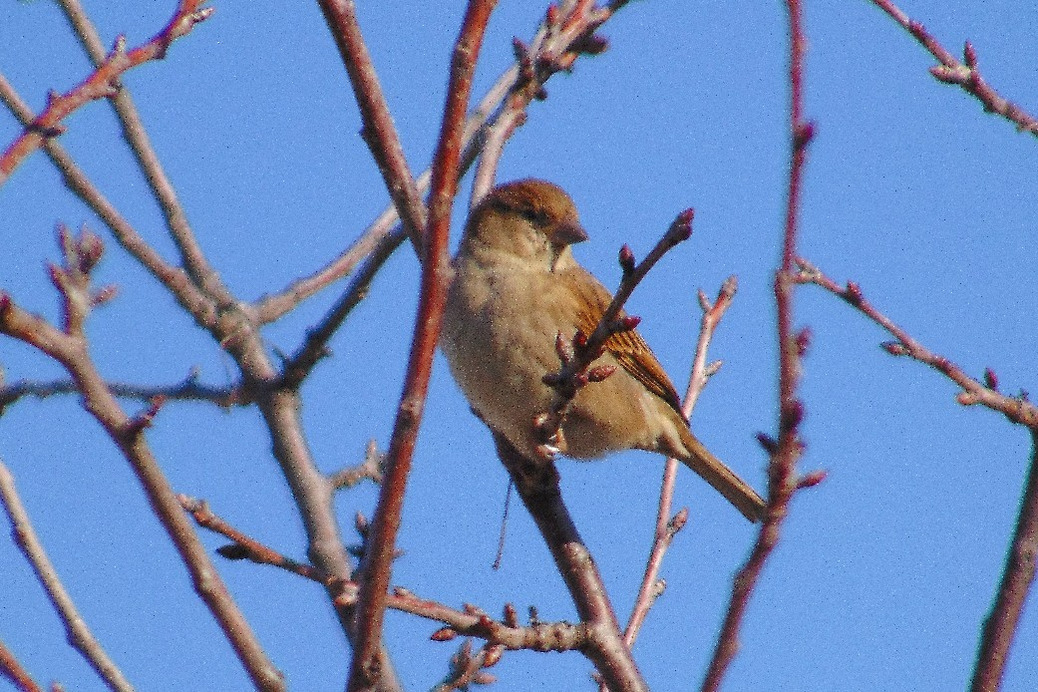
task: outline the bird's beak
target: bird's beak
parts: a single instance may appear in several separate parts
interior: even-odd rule
[[[557,245],[568,245],[586,241],[589,237],[587,233],[579,224],[565,222],[556,226],[552,234],[552,240]]]

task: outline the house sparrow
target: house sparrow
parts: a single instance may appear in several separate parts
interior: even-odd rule
[[[575,261],[570,245],[588,239],[571,198],[555,184],[529,179],[504,184],[491,191],[470,214],[454,265],[454,277],[449,290],[440,342],[454,377],[477,415],[529,459],[541,458],[535,419],[550,409],[554,391],[541,379],[561,367],[555,344],[557,334],[570,340],[579,328],[586,336],[593,331],[613,297],[605,287]],[[680,399],[673,385],[641,335],[633,330],[615,334],[606,341],[604,354],[594,363],[616,366],[612,376],[579,389],[562,424],[561,452],[578,459],[591,459],[612,451],[640,449],[676,457],[707,481],[752,522],[762,519],[764,503],[760,496],[697,440],[680,410]]]

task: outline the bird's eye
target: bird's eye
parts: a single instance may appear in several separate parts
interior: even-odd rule
[[[520,214],[534,225],[543,226],[549,222],[549,215],[542,210],[531,207],[520,209]]]

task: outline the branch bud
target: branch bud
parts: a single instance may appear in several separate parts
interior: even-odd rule
[[[636,262],[634,254],[629,245],[624,244],[619,251],[619,262],[624,276],[628,275],[634,271]]]
[[[984,374],[984,380],[987,387],[992,390],[997,391],[998,389],[998,379],[996,373],[990,368],[986,368]]]

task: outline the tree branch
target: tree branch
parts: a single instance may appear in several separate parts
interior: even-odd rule
[[[94,72],[76,87],[62,95],[50,92],[45,110],[34,119],[0,157],[0,185],[2,185],[20,162],[43,144],[44,140],[60,135],[65,128],[60,122],[71,113],[91,101],[113,96],[119,88],[117,79],[125,72],[145,62],[163,59],[172,41],[190,32],[194,25],[208,18],[213,12],[212,8],[199,9],[203,0],[182,0],[174,16],[162,31],[146,43],[127,52],[125,38],[119,36],[112,50]]]
[[[231,597],[179,505],[143,434],[158,407],[134,419],[126,415],[107,386],[90,357],[82,326],[92,305],[89,287],[89,271],[100,257],[99,238],[84,234],[78,238],[62,237],[65,255],[63,266],[51,265],[51,276],[62,297],[66,332],[60,331],[41,318],[30,314],[14,304],[7,294],[0,293],[0,332],[31,345],[55,359],[67,370],[83,397],[84,407],[102,426],[126,458],[142,486],[153,510],[178,551],[191,576],[195,590],[208,606],[257,687],[266,690],[281,690],[285,687],[281,675],[267,658],[246,620]]]
[[[0,499],[11,522],[15,540],[25,556],[66,628],[67,638],[70,644],[79,651],[110,689],[116,692],[130,692],[134,689],[118,667],[107,654],[100,643],[93,635],[61,581],[36,534],[28,514],[17,492],[13,476],[4,463],[0,460]]]
[[[908,32],[939,61],[940,65],[931,67],[930,72],[939,82],[958,86],[981,102],[986,112],[998,114],[1016,125],[1018,130],[1028,132],[1038,138],[1038,120],[1017,105],[1001,96],[983,79],[978,66],[976,51],[968,40],[964,48],[964,61],[960,62],[932,36],[920,22],[911,19],[890,0],[872,0],[873,4],[884,11]]]
[[[487,24],[496,0],[470,0],[452,58],[451,72],[439,141],[433,163],[428,225],[425,234],[420,297],[407,373],[387,457],[386,471],[373,520],[363,568],[364,577],[358,607],[359,632],[352,662],[348,689],[352,692],[373,689],[381,677],[376,647],[381,638],[383,618],[397,531],[413,452],[427,392],[433,357],[441,326],[449,273],[447,245],[452,204],[456,193],[464,124],[475,67]]]
[[[986,692],[998,689],[1023,607],[1034,580],[1038,550],[1038,407],[1028,401],[1025,395],[1008,396],[998,392],[998,377],[990,368],[985,371],[983,382],[969,376],[957,365],[945,357],[930,351],[872,305],[864,296],[861,287],[851,281],[842,287],[808,261],[798,257],[799,272],[798,282],[815,284],[841,298],[895,337],[896,341],[882,343],[885,350],[892,355],[909,357],[938,371],[961,388],[956,400],[963,405],[981,405],[1001,413],[1014,423],[1026,426],[1032,434],[1032,456],[1016,526],[993,607],[985,622],[976,662],[972,686],[973,692]]]
[[[582,651],[593,663],[609,688],[617,692],[647,692],[648,688],[623,640],[617,620],[595,562],[575,526],[561,496],[558,473],[553,462],[527,460],[499,433],[492,431],[499,455],[528,511],[535,521],[568,589],[582,623],[587,629],[588,642]]]
[[[993,692],[1000,689],[1009,654],[1026,601],[1034,581],[1038,551],[1038,428],[1031,427],[1032,453],[1024,492],[1010,548],[1007,553],[1002,577],[992,609],[984,623],[971,686],[972,692]]]
[[[663,473],[654,538],[640,588],[624,634],[624,643],[632,649],[640,629],[652,606],[665,589],[665,583],[659,577],[663,558],[676,534],[686,525],[689,510],[683,507],[677,514],[671,515],[673,496],[677,477],[678,461],[672,458],[667,460]],[[724,282],[713,305],[703,292],[699,292],[700,304],[703,312],[693,364],[681,413],[690,420],[697,400],[708,380],[720,368],[720,361],[707,365],[707,352],[715,330],[732,302],[737,288],[736,276],[732,275]]]
[[[703,692],[717,690],[738,650],[738,637],[744,615],[765,563],[777,544],[793,493],[809,484],[796,477],[796,463],[802,453],[803,446],[799,436],[799,425],[803,416],[803,404],[797,396],[801,359],[808,342],[808,332],[793,333],[793,289],[795,285],[795,259],[803,175],[808,145],[813,134],[813,126],[803,118],[803,60],[807,45],[802,23],[802,8],[799,0],[787,0],[790,41],[789,80],[791,96],[790,117],[790,168],[782,252],[780,266],[775,275],[774,288],[777,307],[779,367],[779,416],[777,441],[761,433],[759,438],[769,455],[769,490],[764,519],[750,556],[734,578],[732,594],[715,650],[702,684]],[[811,478],[811,484],[817,483],[821,476]]]
[[[354,0],[318,0],[338,47],[351,82],[363,123],[362,136],[368,144],[417,254],[423,256],[421,235],[426,225],[426,210],[404,155],[402,146],[356,18]]]

